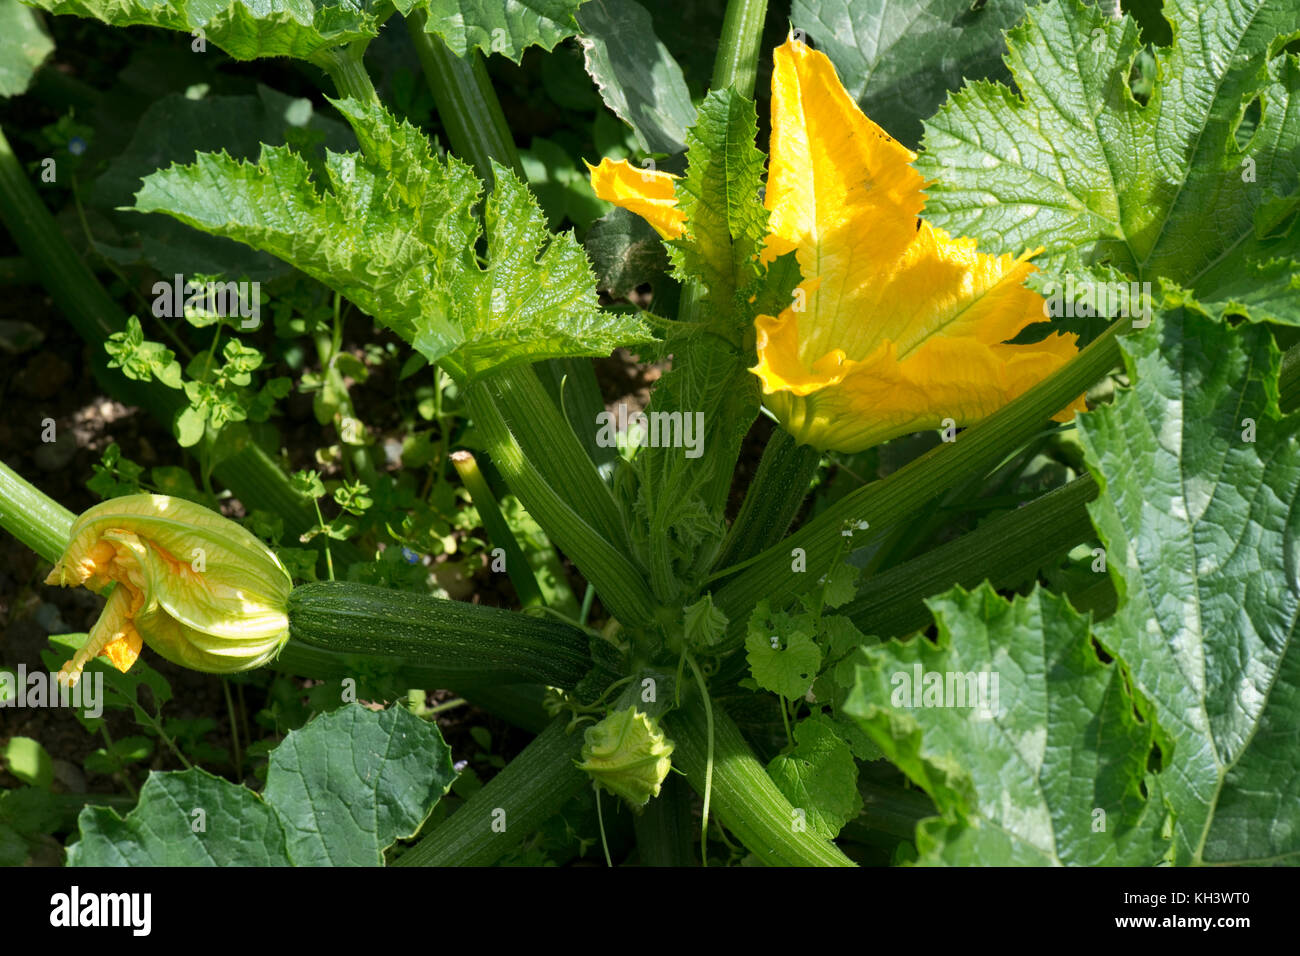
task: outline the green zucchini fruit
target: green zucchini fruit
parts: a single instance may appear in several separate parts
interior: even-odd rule
[[[591,667],[586,633],[556,620],[351,582],[317,582],[297,586],[290,594],[288,605],[291,642],[373,661],[386,658],[429,673],[439,686],[481,685],[491,683],[538,683],[571,689]]]

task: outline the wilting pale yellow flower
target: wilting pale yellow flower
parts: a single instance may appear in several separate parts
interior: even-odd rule
[[[804,282],[781,315],[756,317],[757,366],[767,406],[797,439],[823,450],[858,451],[900,435],[952,422],[963,426],[982,419],[1050,374],[1076,353],[1076,336],[1056,333],[1033,345],[1004,345],[1028,325],[1045,319],[1044,299],[1024,286],[1033,254],[992,256],[979,252],[973,239],[955,238],[918,218],[924,206],[923,179],[909,164],[917,157],[864,115],[843,88],[829,59],[792,38],[774,51],[770,156],[765,198],[770,232],[761,259],[764,263],[794,251]],[[669,219],[666,199],[675,177],[616,166],[606,159],[591,175],[598,196],[642,214],[668,239],[690,234],[689,222]],[[1065,421],[1083,407],[1082,397],[1055,417]]]
[[[102,653],[123,673],[137,660],[143,642],[172,662],[203,672],[228,673],[254,668],[274,658],[288,637],[287,599],[293,583],[280,561],[260,540],[238,524],[193,502],[160,495],[141,494],[111,499],[87,510],[74,521],[69,544],[45,583],[66,586],[84,585],[97,591],[115,583],[103,611],[82,648],[60,671],[60,680],[75,684],[87,662]]]

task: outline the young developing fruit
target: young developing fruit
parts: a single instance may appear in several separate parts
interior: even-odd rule
[[[588,773],[599,786],[624,799],[635,811],[644,808],[651,798],[659,795],[662,784],[671,767],[671,755],[675,747],[648,715],[631,706],[625,710],[614,712],[587,729],[578,767]]]
[[[274,658],[288,638],[287,600],[292,586],[291,578],[276,556],[245,528],[198,504],[168,496],[141,494],[110,499],[87,510],[74,521],[68,546],[46,580],[47,584],[101,589],[114,584],[105,607],[82,648],[60,671],[60,681],[75,684],[87,662],[103,653],[119,671],[127,671],[146,643],[163,657],[182,666],[213,673],[229,673],[254,668]]]

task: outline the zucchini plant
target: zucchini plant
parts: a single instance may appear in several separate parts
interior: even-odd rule
[[[1293,862],[1300,853],[1296,760],[1299,440],[1297,436],[1299,288],[1300,14],[1289,0],[1170,0],[1125,11],[1075,0],[980,5],[944,0],[835,4],[796,0],[787,16],[761,0],[727,0],[711,75],[695,92],[645,8],[629,0],[557,3],[513,17],[474,4],[454,15],[420,1],[284,9],[24,0],[47,12],[193,33],[237,60],[287,56],[325,72],[355,149],[263,142],[251,159],[209,149],[144,175],[131,209],[242,245],[290,266],[389,331],[462,402],[474,449],[588,587],[583,601],[542,591],[472,454],[454,459],[524,607],[506,611],[334,574],[338,526],[313,513],[313,475],[291,479],[260,449],[223,460],[233,492],[324,549],[327,579],[295,581],[277,550],[212,509],[165,494],[121,494],[74,517],[7,468],[0,468],[0,522],[55,566],[47,582],[105,591],[105,611],[61,676],[72,683],[99,654],[125,672],[145,648],[188,668],[228,674],[272,665],[335,679],[381,674],[405,687],[452,687],[532,726],[537,736],[449,815],[433,809],[452,779],[441,738],[421,732],[397,751],[395,824],[345,853],[295,839],[295,808],[292,752],[272,764],[266,805],[200,777],[153,777],[131,814],[86,809],[71,862],[159,861],[169,794],[230,802],[267,833],[275,861],[492,865],[593,788],[606,861],[841,866],[872,862],[1122,865]],[[618,155],[590,156],[578,200],[610,204],[586,237],[553,229],[534,150],[520,157],[482,60],[576,38],[602,101],[628,128]],[[215,445],[213,410],[179,409],[161,347],[92,319],[103,289],[59,302],[91,342],[104,342],[159,416]],[[364,54],[384,23],[401,16],[427,79],[449,150],[381,99]],[[605,408],[589,360],[625,348],[666,368],[643,409]],[[39,250],[40,210],[12,231],[47,272],[99,289],[69,249]],[[6,222],[32,206],[21,172],[2,168]],[[364,516],[366,493],[353,481],[334,494],[345,515]],[[867,50],[847,38],[875,16],[889,41]],[[630,811],[632,837],[611,849],[606,824]],[[315,723],[281,747],[329,749]],[[372,482],[378,472],[368,450],[346,466]],[[402,736],[396,716],[364,732]],[[237,346],[220,373],[235,383]],[[227,379],[196,377],[215,396]]]

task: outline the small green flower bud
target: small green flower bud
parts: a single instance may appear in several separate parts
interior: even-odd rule
[[[586,730],[581,762],[576,765],[588,773],[598,785],[623,798],[636,810],[643,808],[651,798],[659,795],[661,786],[671,767],[670,759],[674,746],[649,716],[633,707],[612,713]]]

